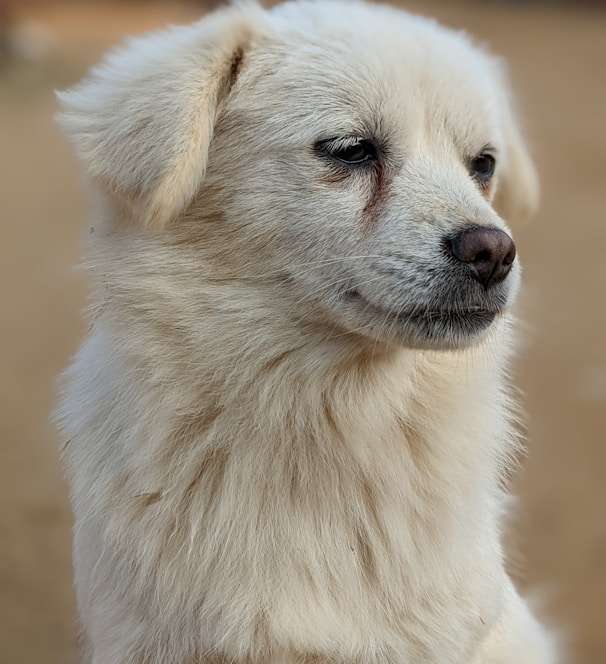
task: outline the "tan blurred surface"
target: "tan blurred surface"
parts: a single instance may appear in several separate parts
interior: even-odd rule
[[[521,310],[528,325],[518,373],[530,417],[531,455],[519,480],[519,548],[524,555],[525,585],[543,589],[545,615],[568,631],[580,664],[606,663],[606,449],[606,273],[603,257],[606,246],[606,82],[606,14],[582,9],[553,9],[516,4],[419,0],[403,4],[468,30],[508,58],[543,181],[543,206],[538,220],[515,234],[527,271]],[[54,380],[84,332],[78,311],[85,302],[85,276],[68,268],[78,262],[86,208],[78,167],[73,154],[52,123],[55,104],[51,89],[72,84],[109,44],[122,35],[196,18],[198,10],[173,4],[74,4],[56,7],[40,2],[18,7],[30,20],[24,38],[36,42],[25,60],[0,71],[0,218],[2,237],[0,251],[0,664],[66,664],[76,662],[76,621],[70,569],[70,512],[56,452],[57,438],[47,420],[54,397]]]

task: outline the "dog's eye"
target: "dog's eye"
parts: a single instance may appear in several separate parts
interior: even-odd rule
[[[494,156],[489,153],[483,153],[471,161],[470,168],[472,175],[478,180],[482,182],[486,182],[491,179],[495,171],[496,161]]]
[[[347,146],[336,150],[331,154],[341,161],[351,164],[355,164],[360,163],[374,159],[376,155],[374,146],[368,141],[363,140],[349,146]]]
[[[377,156],[377,151],[375,146],[371,141],[364,139],[333,139],[326,141],[322,141],[315,146],[319,152],[344,164],[352,166],[375,160]]]

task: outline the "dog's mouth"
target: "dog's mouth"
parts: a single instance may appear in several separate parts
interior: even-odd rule
[[[396,310],[385,309],[372,303],[361,295],[355,288],[346,292],[347,300],[358,305],[364,317],[375,321],[369,325],[372,332],[398,340],[416,347],[437,348],[454,348],[467,346],[488,329],[498,316],[504,312],[504,306],[490,306],[474,305],[453,307],[449,305],[428,307],[423,305]]]
[[[476,307],[467,309],[437,310],[427,309],[419,311],[398,313],[397,317],[401,322],[406,323],[412,322],[416,324],[443,324],[455,326],[477,326],[481,328],[491,324],[500,311]]]

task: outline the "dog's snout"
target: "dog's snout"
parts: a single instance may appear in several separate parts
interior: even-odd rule
[[[468,265],[474,278],[487,287],[504,280],[511,268],[516,256],[516,247],[510,236],[500,229],[473,226],[466,228],[451,238],[448,245],[453,256],[459,261]]]

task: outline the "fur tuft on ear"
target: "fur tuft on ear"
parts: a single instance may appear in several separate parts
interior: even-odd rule
[[[261,12],[258,6],[248,3],[217,11],[192,26],[176,27],[130,40],[124,48],[111,53],[79,84],[72,89],[57,95],[64,109],[58,116],[58,122],[73,142],[93,182],[107,195],[126,210],[130,218],[146,226],[161,227],[177,216],[194,196],[204,178],[209,148],[217,113],[236,79],[238,69]]]

